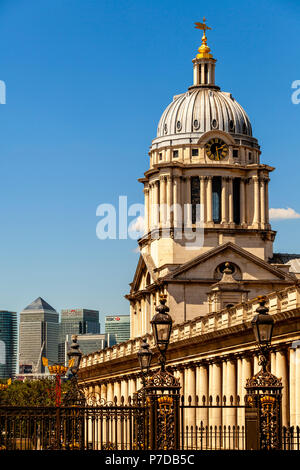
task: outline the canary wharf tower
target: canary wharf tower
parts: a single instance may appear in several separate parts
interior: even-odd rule
[[[252,131],[252,127],[247,113],[230,92],[223,91],[216,83],[216,61],[207,43],[206,22],[198,24],[203,31],[202,43],[193,62],[193,84],[184,92],[175,96],[163,113],[158,123],[157,134],[152,142],[149,154],[149,168],[140,180],[144,187],[145,203],[145,234],[139,241],[141,254],[128,298],[131,304],[131,337],[150,332],[150,322],[160,293],[167,294],[169,306],[177,322],[189,321],[196,316],[214,312],[262,294],[282,288],[294,282],[295,277],[281,260],[273,255],[273,243],[275,236],[269,222],[268,184],[273,167],[262,163],[260,146]],[[203,234],[201,243],[193,246],[190,241],[196,230],[196,206],[201,207]]]

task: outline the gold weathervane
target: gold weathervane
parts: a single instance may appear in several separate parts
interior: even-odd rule
[[[203,23],[197,22],[195,24],[195,28],[203,31],[202,42],[202,43],[199,49],[198,48],[199,53],[196,57],[197,59],[204,58],[213,58],[212,54],[210,54],[210,49],[207,45],[207,40],[205,32],[212,29],[211,27],[207,26],[205,17],[203,17]]]

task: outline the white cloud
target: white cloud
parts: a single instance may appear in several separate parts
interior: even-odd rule
[[[297,213],[294,209],[290,208],[270,208],[269,212],[269,216],[271,220],[276,220],[282,219],[280,220],[289,219],[296,219],[300,218],[300,214]]]

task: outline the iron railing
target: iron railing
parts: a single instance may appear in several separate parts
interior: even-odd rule
[[[78,450],[140,450],[148,448],[148,426],[146,425],[148,417],[148,407],[131,405],[113,406],[81,407],[0,407],[0,450],[49,450],[53,449]],[[142,427],[137,423],[144,423]]]

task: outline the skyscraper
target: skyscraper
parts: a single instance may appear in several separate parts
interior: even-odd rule
[[[4,311],[0,311],[0,378],[3,379],[14,377],[16,373],[17,355],[17,316],[15,312],[6,311],[2,310]]]
[[[99,351],[112,346],[116,344],[116,340],[115,335],[111,334],[103,333],[101,334],[88,334],[83,334],[77,335],[77,341],[84,356],[94,352]],[[72,340],[72,335],[66,335],[65,344],[65,365],[68,365],[68,359],[67,352],[71,346]]]
[[[114,316],[105,316],[105,333],[115,334],[116,338],[116,342],[118,343],[126,341],[130,338],[130,315],[118,315]]]
[[[95,310],[90,310],[82,308],[76,309],[63,309],[61,312],[61,320],[59,332],[59,341],[58,358],[60,363],[64,364],[65,360],[65,348],[66,336],[75,334],[79,335],[83,335],[89,333],[100,334],[99,311]]]
[[[41,357],[47,357],[50,364],[58,361],[58,352],[59,316],[55,309],[52,307],[40,297],[24,309],[20,314],[20,336],[19,359],[19,364],[32,365],[33,372],[44,372],[44,368],[42,364]]]

